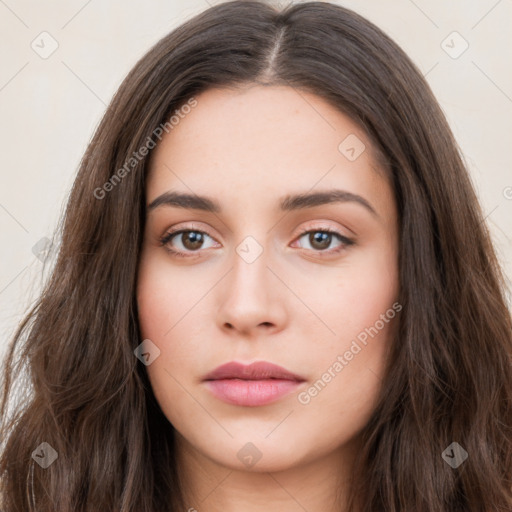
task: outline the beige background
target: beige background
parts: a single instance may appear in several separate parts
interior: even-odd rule
[[[1,65],[0,70],[1,153],[0,228],[2,264],[0,268],[0,353],[4,350],[23,312],[34,300],[43,278],[43,265],[31,250],[42,238],[51,236],[74,178],[82,154],[112,95],[134,63],[160,38],[181,22],[216,2],[183,0],[119,1],[82,0],[43,2],[32,0],[0,0]],[[387,0],[343,1],[337,2],[357,11],[378,25],[400,44],[424,73],[448,118],[466,160],[486,215],[499,256],[509,280],[512,276],[512,151],[512,74],[510,49],[512,45],[512,0]],[[59,46],[47,59],[39,56],[52,49],[52,44]],[[469,48],[458,56],[467,44]]]

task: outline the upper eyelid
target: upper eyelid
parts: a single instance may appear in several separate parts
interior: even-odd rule
[[[185,231],[195,231],[203,233],[215,239],[215,237],[209,233],[207,229],[188,224],[183,227],[177,227],[168,228],[163,236],[170,234],[176,234]],[[342,236],[341,230],[338,228],[330,226],[307,226],[309,227],[301,228],[295,236],[298,236],[308,232],[315,231],[330,231],[334,233],[338,233]],[[344,236],[347,238],[349,236]]]

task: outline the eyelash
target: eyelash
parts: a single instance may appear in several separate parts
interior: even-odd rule
[[[199,250],[191,253],[187,253],[171,248],[168,244],[174,237],[180,234],[189,232],[200,233],[214,239],[207,232],[191,227],[169,232],[159,239],[160,245],[164,247],[165,250],[174,256],[181,258],[193,257],[198,255]],[[327,228],[318,228],[314,229],[306,228],[301,231],[297,238],[298,239],[302,238],[305,234],[321,232],[322,233],[327,233],[336,236],[342,244],[337,248],[329,250],[312,250],[320,255],[332,255],[337,254],[348,247],[354,244],[354,240],[347,238],[337,231]]]

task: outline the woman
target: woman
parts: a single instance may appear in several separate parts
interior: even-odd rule
[[[375,26],[349,10],[327,3],[307,2],[278,11],[262,2],[236,1],[214,6],[174,30],[137,63],[114,97],[84,157],[65,213],[59,257],[44,293],[18,329],[5,362],[1,471],[3,510],[116,511],[210,510],[463,511],[511,510],[512,426],[511,318],[505,303],[503,278],[473,190],[448,125],[423,77],[399,48]],[[8,402],[24,363],[34,387],[7,422]]]

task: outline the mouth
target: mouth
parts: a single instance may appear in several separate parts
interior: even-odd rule
[[[220,366],[206,376],[203,380],[211,393],[222,401],[235,405],[252,407],[265,405],[276,401],[295,390],[306,380],[278,365],[263,361],[245,365],[234,361]]]

